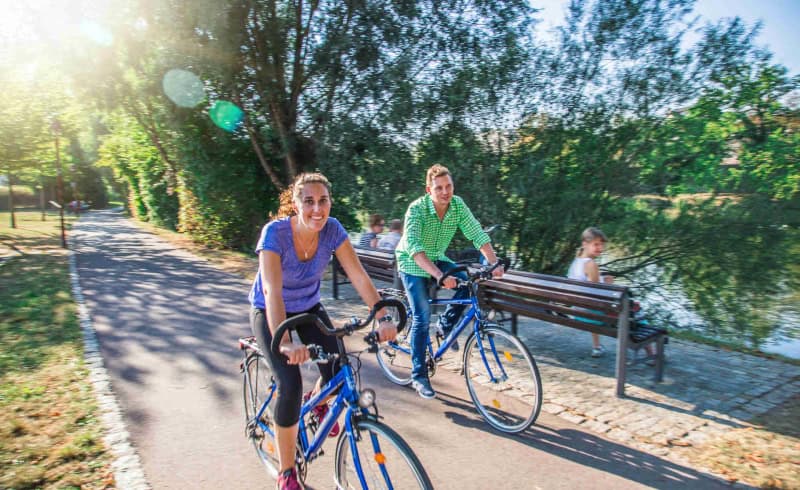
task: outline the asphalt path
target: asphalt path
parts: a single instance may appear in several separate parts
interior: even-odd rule
[[[81,286],[94,323],[113,388],[124,411],[128,431],[142,461],[146,477],[153,488],[251,489],[275,487],[244,436],[242,394],[237,337],[249,334],[247,293],[249,286],[242,278],[231,275],[139,228],[119,214],[107,211],[86,213],[72,230]],[[509,436],[491,430],[474,411],[462,377],[440,370],[432,380],[439,396],[434,400],[421,400],[412,390],[391,384],[381,375],[373,356],[363,356],[362,385],[375,388],[383,419],[401,434],[419,456],[437,489],[472,489],[677,488],[724,488],[723,484],[693,470],[584,431],[544,412],[533,427],[521,435]],[[333,489],[333,454],[327,454],[310,464],[307,489]],[[302,368],[308,383],[316,377],[313,369]],[[333,439],[324,446],[333,453]],[[358,341],[348,342],[356,350]]]

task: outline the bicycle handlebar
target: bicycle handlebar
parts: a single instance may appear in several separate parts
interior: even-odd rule
[[[474,273],[469,276],[468,282],[474,281],[478,279],[490,279],[493,271],[501,265],[506,269],[507,269],[511,261],[507,258],[501,258],[496,263],[491,266],[482,266]],[[468,265],[459,265],[449,270],[441,276],[437,282],[437,286],[441,288],[445,279],[452,276],[457,273],[470,270]]]
[[[343,337],[363,328],[373,321],[376,312],[385,307],[393,307],[398,309],[399,323],[397,329],[398,332],[402,331],[406,323],[406,312],[405,307],[401,301],[389,298],[380,300],[374,305],[366,319],[361,321],[354,317],[350,322],[339,328],[332,329],[325,325],[317,315],[310,313],[306,313],[289,318],[283,321],[274,332],[270,347],[272,352],[277,356],[281,355],[279,351],[282,337],[288,330],[295,329],[300,325],[311,324],[315,326],[324,334],[330,336]],[[368,337],[377,340],[372,332]]]

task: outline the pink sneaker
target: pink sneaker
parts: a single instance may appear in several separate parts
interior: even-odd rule
[[[276,483],[276,490],[302,490],[304,489],[303,485],[299,482],[295,468],[290,468],[292,469],[287,470],[280,474]]]
[[[328,411],[329,407],[327,403],[323,403],[318,405],[312,409],[312,413],[316,416],[318,423],[321,423]],[[334,437],[338,435],[340,431],[340,427],[338,421],[335,421],[329,433],[329,437]],[[303,397],[303,402],[307,401],[312,397],[312,392],[310,391],[305,393]]]

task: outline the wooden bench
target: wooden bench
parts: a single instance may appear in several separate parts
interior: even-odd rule
[[[401,281],[397,272],[395,252],[389,250],[369,248],[354,246],[355,251],[358,258],[368,275],[374,280],[378,280],[389,283],[395,288],[402,289]],[[348,284],[349,281],[342,267],[334,255],[332,262],[332,286],[334,299],[339,299],[339,286],[343,284]]]
[[[655,359],[655,381],[663,381],[664,345],[668,336],[665,330],[646,325],[637,325],[631,330],[630,293],[627,287],[580,281],[555,276],[510,270],[501,279],[482,282],[479,288],[479,301],[482,308],[512,313],[511,329],[516,335],[517,327],[517,315],[533,318],[623,340],[617,343],[616,371],[617,385],[617,396],[624,396],[627,362],[627,349],[632,348],[636,352],[648,344],[656,344],[656,355],[638,359],[636,355],[634,361]],[[579,318],[598,322],[583,321]]]

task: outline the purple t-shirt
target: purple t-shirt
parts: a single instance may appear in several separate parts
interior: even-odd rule
[[[295,313],[307,311],[320,301],[320,287],[321,279],[333,253],[349,236],[338,220],[330,217],[320,233],[318,246],[314,256],[306,261],[300,261],[293,244],[293,232],[289,216],[267,223],[263,228],[256,250],[257,255],[261,250],[268,250],[277,253],[281,260],[283,287],[282,293],[286,312]],[[250,302],[253,307],[265,309],[265,298],[259,269],[249,295]]]

